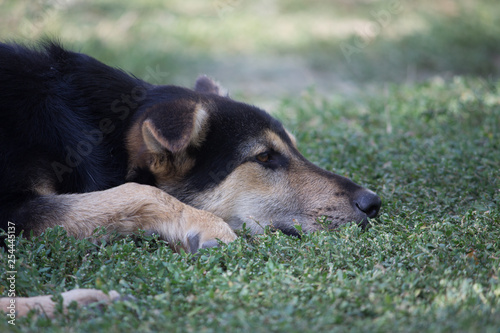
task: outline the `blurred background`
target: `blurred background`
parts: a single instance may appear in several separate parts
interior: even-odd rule
[[[447,80],[456,75],[479,76],[487,78],[496,78],[500,70],[500,5],[497,0],[389,0],[264,0],[0,0],[0,40],[30,43],[45,37],[58,39],[67,47],[90,55],[110,65],[119,67],[154,84],[173,84],[192,87],[198,74],[204,73],[217,79],[237,98],[253,103],[262,103],[268,107],[281,98],[299,98],[304,91],[314,90],[326,97],[338,95],[353,96],[358,92],[378,93],[385,84],[411,83],[437,77]]]

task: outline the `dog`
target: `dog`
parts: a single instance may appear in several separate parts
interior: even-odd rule
[[[60,225],[72,236],[79,238],[92,237],[96,228],[103,227],[110,232],[127,235],[143,230],[157,234],[176,251],[196,252],[202,249],[233,241],[237,237],[234,231],[245,227],[255,234],[270,226],[289,235],[299,235],[297,225],[303,233],[323,229],[317,217],[324,216],[332,229],[349,222],[356,222],[365,227],[369,218],[377,217],[382,200],[374,193],[345,178],[315,166],[299,153],[294,136],[277,120],[261,109],[232,100],[219,84],[206,76],[199,76],[193,89],[167,85],[152,85],[123,71],[106,65],[87,55],[66,50],[58,42],[46,41],[33,47],[12,43],[0,44],[0,228],[13,234],[38,235],[48,228]],[[109,301],[112,297],[96,290],[81,290],[64,293],[62,298],[85,304],[88,297]],[[18,298],[18,314],[24,314],[36,304],[50,315],[53,304],[48,295],[48,299]]]

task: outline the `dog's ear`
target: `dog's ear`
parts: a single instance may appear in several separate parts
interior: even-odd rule
[[[140,170],[148,169],[155,176],[155,182],[165,185],[173,178],[178,177],[189,171],[194,162],[187,153],[187,146],[198,146],[204,141],[208,126],[209,115],[203,105],[191,100],[178,100],[176,101],[158,103],[144,111],[142,115],[132,126],[127,134],[127,148],[129,156],[127,179],[132,181],[149,182],[149,176]]]
[[[196,92],[207,93],[215,94],[224,97],[228,97],[228,93],[226,89],[224,88],[219,84],[205,75],[202,75],[197,78],[194,89]]]
[[[161,153],[167,151],[174,154],[179,152],[191,145],[199,145],[203,140],[203,135],[208,115],[201,105],[193,101],[180,100],[180,101],[158,103],[147,110],[146,115],[141,126],[141,132],[143,141],[148,151],[154,153]]]

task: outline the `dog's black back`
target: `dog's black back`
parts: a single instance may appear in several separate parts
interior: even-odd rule
[[[132,119],[138,104],[134,99],[143,99],[148,84],[121,71],[107,66],[86,55],[67,51],[53,43],[46,43],[36,50],[18,45],[0,44],[0,151],[2,155],[0,162],[0,228],[7,229],[4,225],[11,213],[28,200],[36,196],[43,182],[52,185],[56,193],[78,193],[102,190],[124,183],[127,163],[127,157],[123,136]]]

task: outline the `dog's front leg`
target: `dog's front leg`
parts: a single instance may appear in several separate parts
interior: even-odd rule
[[[99,227],[104,227],[109,231],[114,231],[124,235],[131,234],[141,229],[156,233],[163,239],[167,240],[176,251],[182,249],[193,253],[202,248],[216,246],[218,240],[227,243],[232,241],[237,237],[230,227],[220,218],[208,212],[196,209],[181,202],[172,196],[152,186],[129,183],[103,191],[78,194],[50,195],[38,197],[24,206],[17,218],[18,220],[27,219],[30,228],[37,234],[41,233],[48,227],[60,225],[67,230],[68,234],[80,238],[91,237],[95,229]]]
[[[128,183],[108,190],[79,194],[49,195],[39,197],[26,203],[22,207],[13,217],[16,224],[24,225],[38,234],[42,233],[46,228],[61,225],[71,235],[79,238],[92,237],[95,229],[103,226],[109,231],[114,231],[124,235],[133,233],[140,229],[155,232],[170,243],[175,250],[183,249],[193,253],[199,249],[218,245],[217,239],[227,243],[234,240],[236,236],[232,230],[223,220],[208,212],[199,210],[185,204],[155,187],[133,183]],[[54,316],[55,303],[50,296],[40,296],[21,298],[0,298],[0,311],[9,312],[9,306],[14,299],[18,316],[24,316],[32,309],[37,309],[50,317]],[[79,289],[63,293],[63,307],[66,308],[72,301],[76,301],[80,306],[99,301],[107,303],[119,298],[119,294],[113,290],[107,295],[101,291],[93,289]]]

